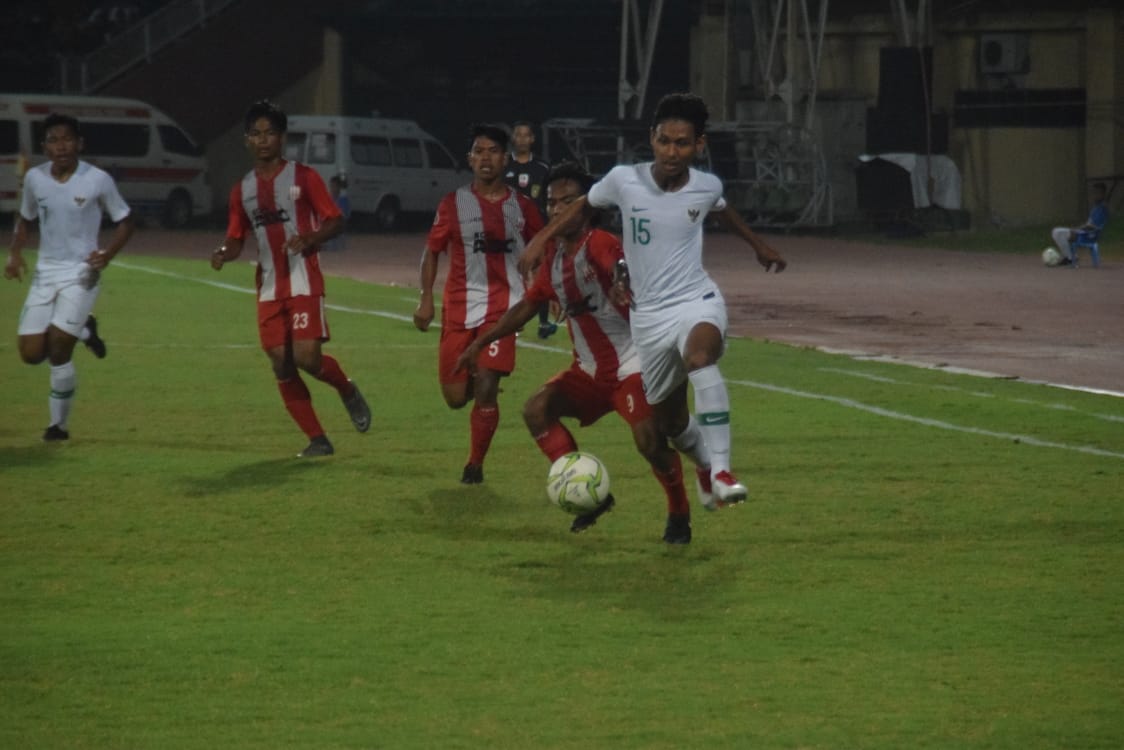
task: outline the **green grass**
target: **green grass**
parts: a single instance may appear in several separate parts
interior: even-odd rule
[[[835,237],[840,240],[869,242],[927,249],[946,249],[967,252],[982,252],[1039,255],[1045,247],[1052,246],[1051,231],[1055,225],[1017,227],[979,227],[964,231],[931,231],[916,237],[889,236],[884,232],[863,232],[844,234]],[[1114,231],[1110,224],[1099,243],[1102,262],[1124,257],[1124,233]],[[1079,257],[1082,263],[1089,263],[1088,250],[1082,250]]]
[[[406,322],[352,312],[330,312],[334,341],[327,347],[368,394],[376,419],[370,434],[355,434],[337,397],[322,383],[309,386],[338,455],[309,463],[290,458],[305,442],[283,409],[256,337],[251,295],[120,267],[110,270],[98,309],[110,357],[76,354],[80,383],[69,445],[43,445],[48,371],[21,365],[10,339],[0,344],[0,374],[8,400],[0,436],[0,748],[1116,748],[1124,745],[1124,399],[866,362],[778,345],[734,340],[722,365],[733,395],[736,466],[751,485],[751,502],[717,514],[696,513],[694,544],[671,549],[660,542],[665,510],[657,485],[616,417],[576,435],[609,465],[619,506],[585,535],[568,534],[569,519],[544,501],[545,462],[519,422],[520,403],[566,360],[565,352],[524,349],[501,398],[502,420],[480,487],[457,483],[467,450],[467,413],[445,409],[435,379],[437,333],[419,334]],[[332,278],[330,303],[409,316],[414,304],[409,292]],[[242,263],[216,275],[199,262],[131,258],[133,265],[249,287],[251,270]],[[0,320],[15,321],[26,286],[0,286]]]

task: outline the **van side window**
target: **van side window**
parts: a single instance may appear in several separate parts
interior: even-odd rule
[[[84,155],[92,157],[139,157],[149,154],[150,136],[150,126],[140,124],[94,123],[82,123],[82,133],[84,141]],[[41,133],[36,141],[42,142]]]
[[[322,133],[312,133],[309,137],[308,153],[306,158],[308,164],[334,164],[336,160],[336,139],[334,134]]]
[[[384,138],[368,136],[353,136],[350,141],[352,158],[356,164],[371,166],[388,166],[392,165],[390,143]]]
[[[423,167],[423,162],[420,142],[414,139],[394,138],[392,143],[395,165],[401,167]]]
[[[285,134],[284,141],[284,158],[291,162],[298,162],[305,161],[305,143],[308,138],[308,133],[294,133],[289,129],[289,133]]]
[[[18,121],[12,120],[0,120],[0,153],[5,155],[16,154],[19,152],[18,126]]]
[[[457,165],[449,153],[439,143],[432,141],[424,141],[430,168],[443,169],[456,169]]]
[[[284,159],[291,161],[303,161],[304,155],[304,149],[307,137],[307,133],[290,131],[286,135],[284,153]]]
[[[170,125],[157,125],[157,132],[164,149],[170,153],[192,156],[202,156],[202,151],[180,128]]]

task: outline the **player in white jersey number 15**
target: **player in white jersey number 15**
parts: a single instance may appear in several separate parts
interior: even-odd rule
[[[691,166],[706,145],[707,105],[693,94],[670,94],[659,101],[649,134],[654,161],[614,167],[584,198],[574,202],[533,239],[521,258],[521,268],[530,269],[542,257],[547,245],[587,204],[597,208],[620,207],[624,221],[624,255],[627,262],[632,306],[631,329],[640,356],[647,400],[653,405],[660,431],[681,451],[712,468],[709,477],[700,477],[699,492],[701,503],[709,510],[746,500],[747,490],[734,476],[731,466],[729,394],[716,364],[724,351],[727,317],[721,291],[702,266],[703,227],[709,213],[749,244],[764,270],[783,271],[787,262],[766,242],[753,232],[723,197],[720,179]],[[686,383],[694,388],[696,415],[689,413]]]

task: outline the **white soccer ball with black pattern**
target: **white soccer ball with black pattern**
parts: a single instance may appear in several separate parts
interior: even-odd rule
[[[1043,264],[1049,267],[1055,267],[1061,264],[1063,257],[1057,249],[1051,246],[1043,250],[1042,257]]]
[[[608,497],[610,490],[610,483],[608,470],[600,460],[591,454],[579,451],[566,454],[553,463],[548,473],[546,491],[551,502],[563,510],[576,515],[584,514],[593,510]]]

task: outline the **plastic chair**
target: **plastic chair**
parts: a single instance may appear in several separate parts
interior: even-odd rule
[[[1075,269],[1078,267],[1077,252],[1079,248],[1085,248],[1089,250],[1093,267],[1098,269],[1099,265],[1099,247],[1098,243],[1100,230],[1094,231],[1078,231],[1075,238],[1070,244],[1071,260],[1071,267]]]

